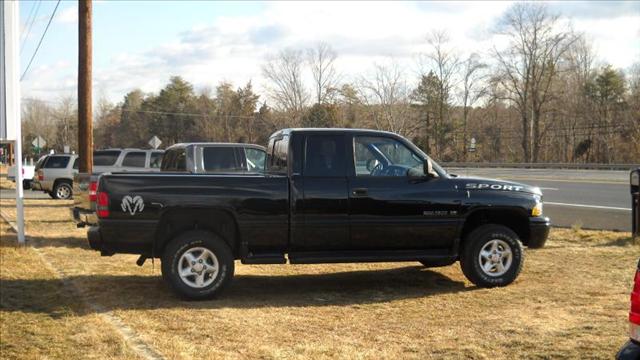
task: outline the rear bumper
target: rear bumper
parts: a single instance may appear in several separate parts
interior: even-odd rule
[[[616,357],[617,360],[635,360],[640,359],[640,344],[630,339],[620,350],[617,354]]]
[[[87,235],[90,247],[95,250],[100,251],[101,255],[106,256],[110,256],[119,253],[145,255],[151,258],[154,254],[153,249],[157,221],[125,221],[119,220],[101,219],[98,225],[90,225]]]
[[[529,248],[542,248],[545,244],[550,230],[551,224],[549,217],[533,217],[529,219],[529,240],[527,244]]]
[[[87,234],[88,239],[90,247],[94,250],[102,251],[102,238],[101,236],[99,227],[95,226],[91,226],[88,231]]]

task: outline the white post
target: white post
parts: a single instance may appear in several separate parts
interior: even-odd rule
[[[24,225],[24,213],[23,200],[24,196],[23,181],[24,176],[23,171],[21,130],[20,83],[19,48],[19,1],[8,1],[1,4],[5,7],[6,31],[5,44],[6,58],[5,62],[6,70],[6,80],[7,84],[6,103],[7,122],[13,123],[15,127],[15,145],[14,150],[15,154],[16,178],[16,201],[18,237],[18,241],[21,245],[25,243]]]

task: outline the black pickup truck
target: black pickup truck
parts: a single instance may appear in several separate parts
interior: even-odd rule
[[[99,178],[96,199],[98,224],[88,230],[89,246],[105,255],[120,253],[140,254],[139,265],[149,258],[162,258],[162,276],[178,294],[191,299],[210,298],[223,289],[233,278],[235,258],[246,264],[257,264],[418,261],[428,267],[447,266],[459,260],[464,273],[471,282],[482,287],[503,286],[515,281],[523,265],[523,245],[533,248],[543,247],[549,231],[550,220],[542,215],[542,194],[539,188],[506,181],[477,178],[461,178],[447,173],[411,142],[393,133],[369,130],[339,129],[284,129],[273,134],[268,142],[266,172],[253,175],[221,175],[173,173],[122,173],[104,174]]]

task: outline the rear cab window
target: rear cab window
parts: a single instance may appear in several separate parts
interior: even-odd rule
[[[311,177],[342,177],[346,176],[346,167],[345,144],[343,135],[321,135],[307,135],[306,140],[303,175]]]

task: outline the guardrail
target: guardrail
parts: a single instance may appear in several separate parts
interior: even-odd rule
[[[583,163],[511,163],[481,162],[446,162],[440,163],[443,167],[480,168],[514,168],[537,169],[570,169],[603,170],[621,170],[628,171],[632,169],[640,167],[640,164],[605,164]]]

